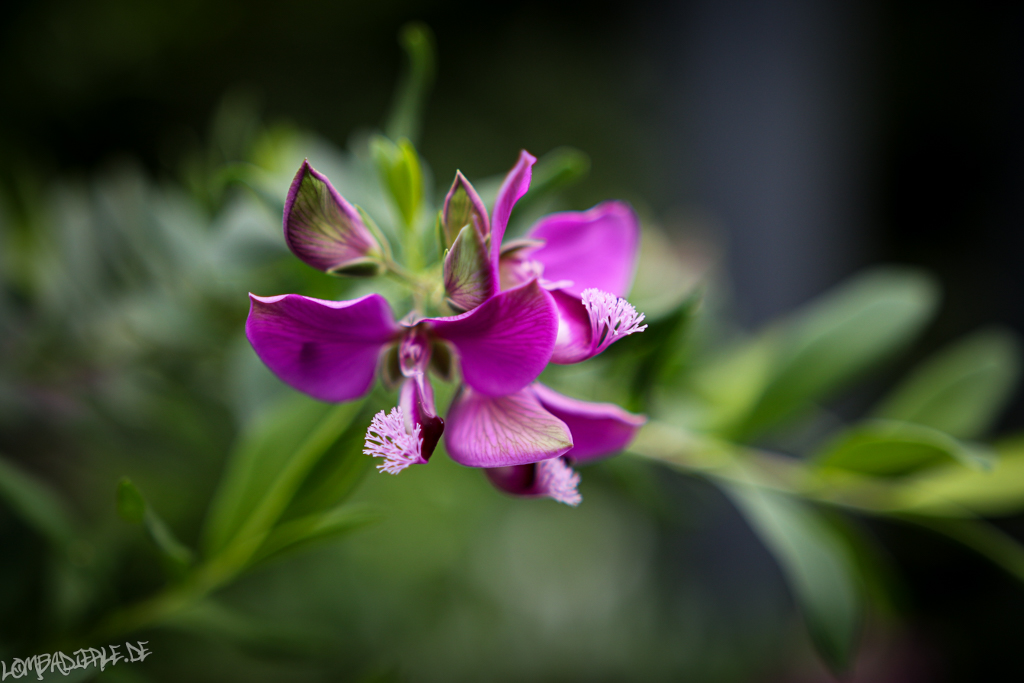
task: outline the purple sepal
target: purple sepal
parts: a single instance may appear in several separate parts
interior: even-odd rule
[[[445,238],[445,246],[451,246],[462,228],[467,225],[473,225],[477,230],[482,242],[490,233],[490,225],[485,206],[475,189],[460,171],[457,171],[453,184],[445,198],[442,211],[442,221]]]
[[[550,281],[572,281],[572,285],[562,289],[579,297],[586,288],[596,288],[622,298],[627,294],[636,271],[641,229],[637,215],[627,203],[619,201],[607,201],[583,212],[568,212],[552,214],[541,219],[528,233],[528,237],[543,241],[543,245],[531,253],[529,257],[543,264],[544,278]]]
[[[501,396],[518,391],[534,380],[548,363],[555,345],[558,321],[552,297],[536,280],[521,287],[496,294],[475,309],[457,316],[421,320],[432,326],[437,336],[451,343],[459,356],[464,381],[478,392],[493,396]]]
[[[646,416],[631,413],[614,404],[586,402],[563,395],[539,383],[534,383],[530,388],[543,407],[562,421],[568,426],[573,437],[574,447],[564,455],[572,462],[586,462],[617,453],[627,446],[647,420]]]
[[[260,297],[250,294],[251,306],[246,325],[246,335],[258,356],[280,379],[294,388],[320,400],[332,402],[346,401],[359,397],[370,388],[382,348],[397,337],[401,329],[394,322],[388,302],[377,293],[349,301],[328,301],[291,294],[268,297]]]
[[[477,230],[473,225],[466,225],[460,231],[444,260],[443,273],[444,286],[450,305],[460,312],[474,309],[496,293],[496,281],[489,256]]]
[[[283,213],[283,225],[285,241],[290,249],[300,260],[317,269],[330,273],[349,271],[360,275],[375,269],[382,248],[364,223],[357,210],[338,193],[325,176],[316,171],[306,159],[299,169],[289,189]]]
[[[449,407],[447,426],[444,438],[449,455],[458,463],[473,467],[503,467],[527,464],[559,456],[573,447],[572,437],[565,423],[544,409],[532,391],[527,389],[509,395],[494,397],[484,395],[464,385]]]

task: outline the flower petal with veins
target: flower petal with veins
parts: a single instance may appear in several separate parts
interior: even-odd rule
[[[335,402],[351,400],[364,394],[371,386],[380,353],[383,347],[398,336],[400,329],[394,322],[388,302],[377,293],[349,301],[328,301],[292,294],[269,297],[260,297],[250,294],[251,306],[246,325],[246,335],[258,356],[280,379],[294,388],[320,400]]]
[[[527,237],[543,241],[543,245],[530,254],[530,258],[542,263],[545,279],[552,281],[567,280],[573,283],[563,289],[579,297],[586,288],[596,288],[620,297],[625,296],[629,289],[636,271],[640,237],[640,223],[633,209],[623,201],[607,201],[583,212],[567,212],[552,214],[544,217],[529,230]]]
[[[445,442],[449,455],[458,463],[473,467],[500,467],[532,463],[565,454],[573,445],[572,435],[565,423],[544,409],[532,391],[528,389],[504,396],[494,397],[486,396],[465,385],[449,407]]]

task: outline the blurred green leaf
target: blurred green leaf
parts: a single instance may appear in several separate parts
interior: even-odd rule
[[[997,455],[989,470],[971,470],[956,466],[941,467],[923,474],[900,488],[898,508],[940,515],[999,515],[1016,513],[1024,509],[1024,438],[1020,437],[994,445]]]
[[[673,383],[682,371],[688,355],[688,336],[703,293],[698,291],[693,293],[668,314],[648,323],[648,327],[642,335],[637,335],[630,345],[613,345],[607,353],[609,359],[618,364],[616,368],[628,366],[628,374],[624,375],[632,378],[626,408],[633,411],[648,410],[652,393],[659,386]]]
[[[385,185],[399,210],[406,227],[412,228],[422,205],[423,197],[423,180],[422,171],[418,155],[411,142],[405,138],[398,139],[397,144],[382,136],[377,135],[372,138],[370,144],[371,152]]]
[[[18,516],[56,546],[63,547],[71,540],[74,534],[74,527],[67,515],[58,495],[45,483],[17,467],[4,458],[0,456],[0,495]]]
[[[758,394],[750,409],[728,432],[739,438],[746,438],[794,417],[899,351],[913,339],[933,314],[938,298],[937,288],[931,278],[915,270],[883,267],[859,276],[813,302],[782,323],[765,331],[750,342],[732,353],[764,360],[762,354],[772,355],[768,380],[761,392],[757,391],[761,378],[759,373],[739,387],[741,395]],[[735,365],[731,358],[726,357],[718,364]]]
[[[380,514],[367,505],[357,504],[353,505],[345,504],[324,512],[312,514],[285,522],[274,529],[254,556],[252,562],[256,563],[279,554],[316,541],[328,540],[373,522],[380,518]]]
[[[149,536],[165,558],[178,570],[186,568],[194,561],[194,554],[189,548],[178,540],[165,522],[148,503],[142,493],[126,476],[119,481],[117,492],[117,508],[119,516],[127,522],[144,525]]]
[[[250,614],[243,614],[215,600],[208,598],[178,611],[163,622],[166,626],[201,636],[205,639],[223,639],[239,647],[251,650],[265,656],[307,657],[330,644],[319,634],[307,629],[297,629]]]
[[[779,563],[800,608],[811,638],[820,655],[834,672],[842,672],[850,668],[858,640],[863,609],[860,581],[843,540],[820,515],[796,499],[753,486],[723,484],[723,488]]]
[[[295,490],[281,492],[288,500],[265,501],[266,497],[278,488],[280,477],[294,467],[313,467],[318,459],[334,444],[359,412],[363,401],[334,405],[326,404],[296,393],[290,393],[284,399],[262,413],[245,426],[229,459],[225,473],[212,503],[204,531],[204,552],[211,555],[222,549],[241,529],[254,513],[261,510],[268,518],[259,523],[270,527],[291,500]],[[296,490],[301,480],[293,483]],[[303,480],[309,469],[301,473]]]
[[[990,330],[977,333],[948,347],[924,362],[882,402],[874,415],[880,418],[917,423],[938,429],[958,438],[975,438],[987,430],[1007,401],[1019,376],[1020,364],[1020,350],[1016,338],[1008,331]]]
[[[991,524],[980,520],[958,519],[946,519],[913,515],[902,515],[902,519],[910,521],[946,536],[974,550],[1019,580],[1024,582],[1024,546],[1014,538]]]
[[[399,34],[399,41],[406,53],[409,60],[408,70],[397,87],[392,107],[385,129],[387,135],[392,139],[407,138],[414,142],[418,140],[421,124],[423,106],[433,84],[435,75],[436,51],[433,33],[427,25],[419,22],[411,22],[402,27]]]
[[[147,505],[140,491],[128,478],[122,478],[118,484],[117,493],[117,510],[120,517],[129,523],[140,524],[144,521]]]
[[[984,469],[992,467],[993,457],[988,451],[978,446],[969,446],[938,430],[916,424],[904,422],[872,420],[848,429],[838,436],[816,459],[817,466],[824,469],[839,469],[871,475],[892,476],[902,475],[946,462],[954,461],[975,469]]]

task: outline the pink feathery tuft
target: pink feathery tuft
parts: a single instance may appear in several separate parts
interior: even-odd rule
[[[635,308],[624,299],[596,288],[589,288],[582,291],[581,298],[590,319],[592,330],[592,343],[594,347],[594,355],[603,351],[614,342],[626,336],[646,330],[647,325],[641,325],[645,318],[644,314],[637,312]]]
[[[422,456],[422,448],[421,427],[416,424],[411,434],[405,431],[405,423],[403,411],[400,407],[394,407],[388,415],[382,410],[373,417],[366,436],[364,454],[385,459],[376,469],[391,474],[397,474],[408,466],[415,464],[423,464],[427,462]]]
[[[536,463],[535,490],[559,502],[575,507],[582,502],[582,498],[577,489],[581,480],[580,475],[573,470],[560,456]]]

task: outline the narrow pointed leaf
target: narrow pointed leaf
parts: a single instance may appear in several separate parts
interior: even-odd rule
[[[129,523],[142,524],[145,528],[149,537],[160,552],[177,570],[182,570],[192,564],[195,555],[188,547],[177,539],[166,523],[148,503],[139,489],[127,478],[121,478],[117,490],[117,508],[119,516]]]
[[[911,422],[935,428],[959,438],[975,438],[983,434],[997,417],[1009,398],[1020,372],[1020,350],[1016,339],[1011,333],[998,330],[990,330],[977,333],[941,351],[923,364],[885,399],[875,413],[878,418]]]
[[[382,136],[375,136],[371,142],[371,151],[385,185],[396,205],[406,228],[412,227],[419,213],[423,197],[423,182],[421,166],[415,149],[408,139],[403,138],[394,143]]]
[[[228,465],[211,505],[204,531],[204,550],[209,556],[224,548],[259,511],[261,517],[256,525],[265,531],[278,519],[318,459],[335,443],[361,409],[362,401],[331,406],[298,394],[293,393],[252,420],[243,430],[229,458]],[[267,501],[271,493],[279,499]],[[290,479],[282,484],[281,479],[286,476]]]
[[[778,562],[797,602],[812,641],[825,663],[836,673],[848,670],[855,654],[863,612],[863,595],[852,557],[842,538],[812,509],[794,498],[759,488],[741,485],[722,485],[725,491]]]
[[[472,310],[495,294],[494,279],[490,257],[477,229],[472,225],[465,225],[459,233],[444,260],[444,278],[445,290],[449,300],[459,312]]]
[[[252,562],[256,563],[315,542],[333,539],[381,519],[380,513],[369,506],[360,504],[345,504],[328,511],[312,514],[282,523],[271,532],[253,558]]]
[[[402,27],[399,34],[399,42],[405,51],[409,61],[408,70],[396,88],[394,99],[385,129],[388,136],[393,139],[408,138],[414,142],[418,140],[424,103],[433,85],[436,66],[436,51],[433,33],[427,25],[420,22],[410,22]]]
[[[945,463],[956,462],[973,469],[986,469],[991,467],[994,457],[980,446],[969,446],[938,430],[912,423],[876,420],[866,422],[843,432],[816,459],[816,465],[823,469],[837,469],[879,476],[899,476]]]
[[[826,399],[859,375],[873,368],[905,347],[919,332],[934,312],[938,299],[936,286],[930,278],[911,269],[882,268],[860,276],[813,302],[780,325],[768,330],[750,343],[757,345],[765,344],[773,355],[768,382],[740,423],[730,430],[733,436],[745,438],[793,418],[813,406],[814,402]]]
[[[58,495],[44,482],[25,472],[4,458],[0,457],[0,498],[15,514],[54,544],[62,547],[71,540],[74,534],[74,527]]]

